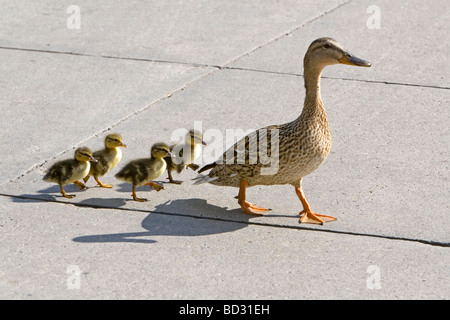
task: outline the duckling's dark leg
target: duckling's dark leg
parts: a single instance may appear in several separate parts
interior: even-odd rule
[[[62,185],[59,185],[60,187],[61,192],[63,196],[64,197],[68,198],[72,198],[76,196],[77,195],[68,194],[66,193]]]
[[[74,184],[81,190],[88,188],[86,186],[86,184],[85,186],[82,182],[78,181],[75,181]]]
[[[244,212],[249,214],[256,215],[263,215],[263,213],[270,210],[270,209],[258,207],[255,205],[246,201],[245,199],[246,197],[246,189],[248,186],[248,182],[245,180],[240,180],[240,186],[239,193],[237,197],[238,198],[238,202]]]
[[[168,169],[168,179],[170,183],[179,184],[183,183],[181,182],[183,181],[175,180],[174,180],[172,176],[171,171],[172,170]]]
[[[88,175],[84,178],[83,179],[84,183],[87,183],[88,179],[89,181],[90,175]]]
[[[132,196],[134,200],[140,202],[144,202],[148,200],[143,198],[138,198],[136,194],[136,186],[133,185],[132,190]]]
[[[295,187],[295,189],[296,193],[300,200],[303,206],[303,210],[298,214],[303,216],[300,218],[299,223],[321,224],[321,226],[324,222],[328,222],[338,220],[335,218],[330,216],[318,214],[313,212],[310,207],[304,196],[301,186],[297,186],[299,187]]]
[[[99,177],[94,176],[94,178],[99,186],[105,188],[111,188],[114,186],[109,184],[104,184],[97,178]]]
[[[158,183],[153,182],[149,181],[151,182],[146,182],[148,183],[144,184],[152,187],[157,191],[164,190],[164,187],[163,186],[158,184]]]

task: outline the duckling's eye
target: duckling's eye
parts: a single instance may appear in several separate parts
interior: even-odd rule
[[[331,48],[331,45],[330,44],[326,44],[322,46],[324,47],[323,48],[327,49]]]

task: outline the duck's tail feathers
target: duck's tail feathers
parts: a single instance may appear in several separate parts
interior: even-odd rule
[[[213,168],[217,166],[217,163],[215,162],[208,164],[202,167],[198,172],[198,173],[202,173],[202,172]]]
[[[218,179],[218,177],[211,177],[207,175],[200,174],[191,180],[195,181],[194,184],[197,185],[205,183],[209,183],[214,181]]]

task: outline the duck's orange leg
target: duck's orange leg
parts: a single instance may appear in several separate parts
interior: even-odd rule
[[[238,198],[238,202],[244,212],[249,214],[256,215],[263,215],[263,213],[270,210],[270,209],[258,207],[255,205],[246,201],[245,199],[246,197],[246,189],[248,186],[248,182],[244,180],[240,180],[240,186],[239,193],[237,197]]]
[[[338,220],[335,218],[330,216],[318,214],[313,212],[310,207],[304,196],[301,186],[295,188],[296,193],[300,200],[303,206],[303,210],[298,214],[302,215],[302,216],[299,221],[300,223],[304,223],[319,224],[323,225],[324,222],[328,222]]]

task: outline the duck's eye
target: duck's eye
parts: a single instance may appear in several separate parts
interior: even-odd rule
[[[326,49],[332,48],[331,47],[331,45],[330,44],[326,44],[322,47]]]

